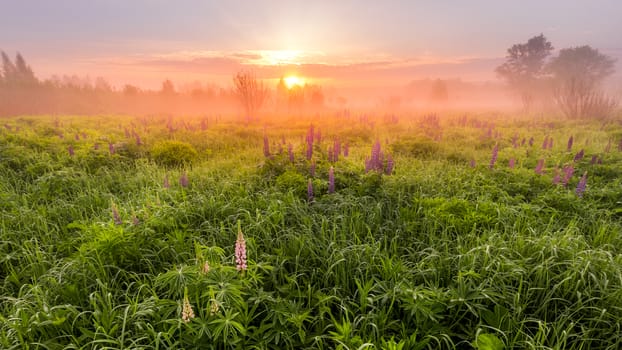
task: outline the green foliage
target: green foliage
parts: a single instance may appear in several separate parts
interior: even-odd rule
[[[192,163],[197,158],[198,154],[197,152],[191,144],[185,142],[172,140],[158,142],[151,147],[151,155],[157,163],[169,167],[173,167],[187,165]]]

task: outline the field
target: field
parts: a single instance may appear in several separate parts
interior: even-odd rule
[[[243,121],[226,117],[27,116],[3,119],[0,136],[0,348],[7,349],[450,349],[621,349],[622,341],[622,123],[491,114],[441,115],[358,115],[341,113],[308,117]]]

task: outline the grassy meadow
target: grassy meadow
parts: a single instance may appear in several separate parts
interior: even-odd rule
[[[5,349],[610,349],[622,349],[622,122],[616,121],[574,120],[494,114],[438,115],[358,115],[343,113],[310,117],[271,119],[249,122],[226,117],[26,116],[2,119],[0,130],[0,348]]]

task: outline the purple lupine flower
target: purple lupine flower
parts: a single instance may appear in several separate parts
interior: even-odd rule
[[[335,183],[334,172],[334,168],[331,166],[330,170],[329,168],[328,179],[329,179],[328,192],[330,194],[334,193],[335,189]]]
[[[580,160],[584,157],[584,150],[582,149],[575,155],[574,160],[576,162]]]
[[[165,174],[164,180],[163,183],[163,187],[166,189],[170,188],[170,186],[168,174]]]
[[[237,238],[235,244],[235,253],[236,269],[241,272],[247,270],[247,265],[246,244],[245,239],[240,227],[240,223],[238,220],[238,231]]]
[[[560,183],[560,176],[559,169],[556,167],[554,170],[554,176],[552,182],[555,186],[556,185]]]
[[[539,175],[542,175],[544,172],[543,167],[544,169],[544,159],[539,159],[537,163],[537,165],[535,169],[535,173]]]
[[[596,164],[598,160],[598,156],[597,155],[593,155],[591,158],[590,164],[592,165]]]
[[[80,140],[80,138],[79,134],[76,133],[74,137],[75,140],[78,141]]]
[[[534,142],[534,138],[532,137],[531,137],[528,142],[529,146],[533,146]]]
[[[263,144],[263,151],[264,155],[266,158],[270,157],[270,152],[269,141],[267,135],[264,135]]]
[[[185,188],[186,187],[188,187],[189,183],[188,177],[186,172],[184,171],[179,180],[180,185]]]
[[[386,175],[391,175],[394,167],[394,161],[391,155],[392,154],[387,154],[387,160],[385,172]]]
[[[109,154],[113,155],[114,153],[115,155],[115,148],[113,143],[109,143]]]
[[[313,152],[313,144],[314,140],[313,129],[313,125],[311,125],[306,137],[307,147],[306,155],[307,159],[307,160],[311,160]]]
[[[372,147],[370,162],[370,168],[373,170],[382,170],[382,160],[381,145],[379,140],[378,139]]]
[[[115,204],[113,202],[112,207],[112,212],[113,220],[116,225],[121,225],[123,222],[117,208]]]
[[[341,144],[339,139],[337,139],[334,141],[333,152],[333,161],[336,162],[339,160],[339,156],[341,152]]]
[[[512,157],[509,161],[508,166],[510,169],[514,169],[515,165],[515,159],[513,158]]]
[[[489,168],[492,169],[493,169],[494,166],[498,156],[498,144],[496,144],[492,151],[492,154],[491,159],[489,164]]]
[[[348,157],[349,155],[349,144],[347,141],[344,145],[343,152],[344,157]]]
[[[547,148],[548,150],[548,143],[549,139],[548,135],[546,135],[543,142],[542,147],[542,149],[546,150]]]
[[[577,196],[581,198],[582,197],[584,192],[585,192],[586,187],[587,175],[587,171],[585,171],[578,183],[575,192]]]
[[[315,177],[316,164],[315,160],[313,160],[310,165],[310,175],[311,177]]]
[[[288,143],[288,149],[289,161],[292,163],[294,163],[294,156],[293,147],[291,143]]]
[[[573,142],[574,140],[572,134],[568,140],[567,147],[567,152],[570,152],[572,150]]]
[[[142,142],[140,137],[136,132],[135,137],[136,141],[136,145],[138,146],[142,145]]]
[[[72,145],[69,145],[68,148],[68,152],[71,157],[75,156],[74,155],[74,149]]]
[[[471,159],[470,162],[470,166],[471,168],[475,168],[476,164],[476,163],[475,159]]]
[[[307,198],[309,202],[313,201],[313,186],[312,179],[308,179],[307,192]]]
[[[564,176],[562,180],[562,184],[565,186],[566,186],[572,177],[574,172],[574,166],[571,164],[564,166]]]

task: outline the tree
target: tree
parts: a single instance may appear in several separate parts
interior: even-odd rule
[[[39,84],[32,70],[20,53],[17,53],[14,64],[5,52],[1,52],[2,60],[2,72],[3,80],[6,84],[14,87],[19,86],[33,86]]]
[[[568,118],[589,117],[604,117],[614,109],[617,104],[616,100],[607,96],[600,90],[600,86],[604,79],[615,72],[615,59],[601,53],[588,45],[584,46],[562,49],[556,57],[552,59],[547,68],[552,75],[555,101]]]
[[[448,100],[448,90],[446,84],[443,80],[440,79],[436,79],[431,88],[430,95],[430,99],[437,102],[444,102]]]
[[[167,96],[171,96],[175,95],[175,90],[174,85],[171,80],[167,79],[164,82],[163,80],[162,86],[160,92],[163,95]]]
[[[516,44],[507,50],[506,62],[495,69],[496,73],[507,82],[510,87],[519,93],[521,97],[523,105],[527,111],[531,108],[535,96],[534,91],[538,86],[545,73],[545,61],[553,49],[552,45],[542,34],[538,36],[533,37],[523,44]]]
[[[268,89],[264,86],[263,82],[257,80],[254,74],[250,71],[240,71],[233,77],[234,85],[234,94],[244,109],[247,117],[252,118],[261,108],[268,96]]]

